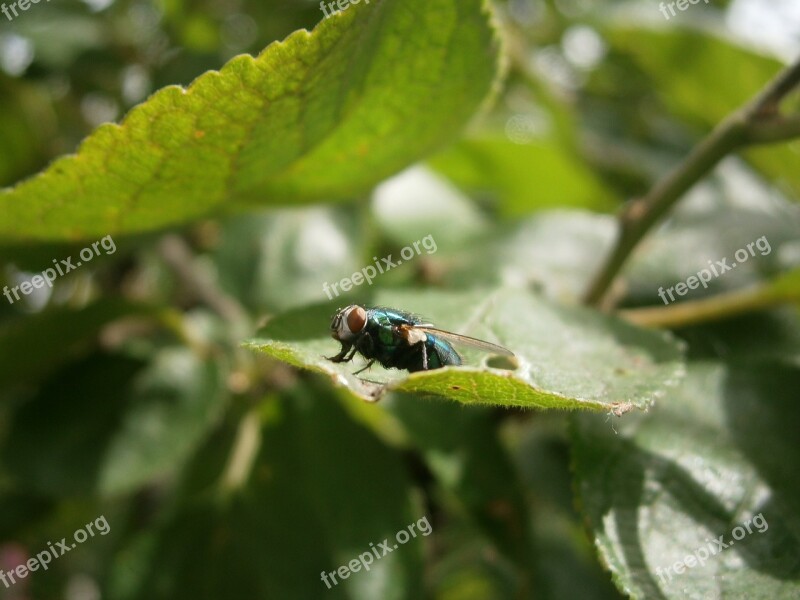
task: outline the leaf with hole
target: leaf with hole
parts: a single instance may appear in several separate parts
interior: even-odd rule
[[[465,365],[409,374],[376,366],[358,376],[352,375],[364,362],[334,363],[324,357],[338,353],[339,345],[329,336],[330,318],[337,309],[352,302],[341,300],[284,313],[269,324],[245,345],[296,366],[328,375],[335,384],[344,387],[358,397],[374,401],[389,389],[445,397],[458,402],[536,408],[583,409],[623,413],[633,408],[645,409],[681,377],[683,369],[682,346],[668,334],[639,329],[620,320],[577,307],[558,306],[525,291],[503,289],[495,292],[482,291],[446,292],[379,291],[362,299],[365,304],[389,306],[424,316],[443,329],[499,344],[516,353],[513,360],[459,347]]]

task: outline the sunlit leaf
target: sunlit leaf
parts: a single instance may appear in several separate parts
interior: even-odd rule
[[[588,167],[552,140],[533,140],[521,144],[498,138],[485,137],[465,140],[433,158],[432,165],[464,189],[480,197],[488,197],[494,200],[501,214],[515,216],[554,207],[588,208],[599,212],[612,210],[618,205],[614,196]]]
[[[800,371],[796,365],[769,361],[762,363],[701,363],[692,365],[683,386],[663,399],[650,414],[616,423],[616,432],[599,418],[578,418],[574,432],[577,488],[597,546],[621,591],[635,598],[732,597],[794,597],[800,593],[800,523],[796,472],[800,451],[794,425],[800,417],[796,395],[800,385]]]
[[[368,304],[389,306],[423,315],[442,328],[503,345],[515,353],[516,369],[511,363],[502,363],[493,368],[487,358],[470,350],[465,351],[466,365],[409,374],[374,367],[360,378],[352,374],[362,362],[336,364],[324,358],[338,353],[338,343],[329,337],[330,318],[342,301],[289,312],[275,319],[246,345],[296,366],[327,374],[333,382],[366,399],[375,399],[388,389],[441,396],[467,404],[491,404],[537,408],[561,408],[624,412],[634,407],[646,408],[681,376],[682,369],[681,346],[669,336],[635,328],[623,322],[582,309],[555,305],[523,291],[501,290],[496,292],[476,291],[457,293],[433,292],[379,292],[370,296]]]
[[[454,138],[490,93],[497,70],[499,46],[482,0],[376,0],[352,6],[323,22],[311,33],[300,29],[283,42],[271,45],[257,58],[242,54],[217,71],[204,74],[187,88],[166,87],[130,112],[120,125],[103,125],[84,141],[77,154],[60,159],[40,175],[0,194],[0,235],[41,239],[68,239],[155,229],[238,207],[335,200],[364,194],[376,183]]]

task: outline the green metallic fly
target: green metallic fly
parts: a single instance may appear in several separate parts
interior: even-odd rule
[[[333,317],[330,328],[332,337],[341,343],[341,351],[335,356],[327,358],[334,362],[349,362],[357,352],[370,362],[354,375],[371,367],[376,361],[386,368],[406,369],[411,372],[421,371],[462,364],[461,358],[449,342],[473,347],[495,354],[513,356],[512,352],[500,346],[473,338],[438,329],[418,316],[391,308],[351,305],[339,310]]]

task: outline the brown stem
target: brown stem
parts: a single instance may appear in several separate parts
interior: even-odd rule
[[[780,114],[778,109],[783,98],[800,84],[800,59],[783,71],[746,105],[726,118],[702,141],[696,146],[685,160],[653,186],[647,195],[628,204],[621,212],[619,218],[619,231],[615,246],[592,282],[584,296],[584,303],[592,305],[607,305],[605,297],[622,268],[638,244],[685,193],[717,165],[723,158],[741,148],[762,143],[770,143],[800,137],[800,115],[787,117]]]

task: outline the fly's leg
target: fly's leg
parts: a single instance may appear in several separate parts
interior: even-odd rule
[[[367,365],[353,373],[353,375],[356,375],[368,369],[374,364],[375,360],[374,358],[367,363]]]
[[[332,357],[325,357],[329,360],[336,363],[345,362],[351,361],[357,349],[354,346],[342,344],[342,350],[336,355]]]
[[[422,362],[423,368],[423,370],[428,370],[428,365],[427,350],[426,345],[423,341],[421,344],[422,348],[423,364]]]

